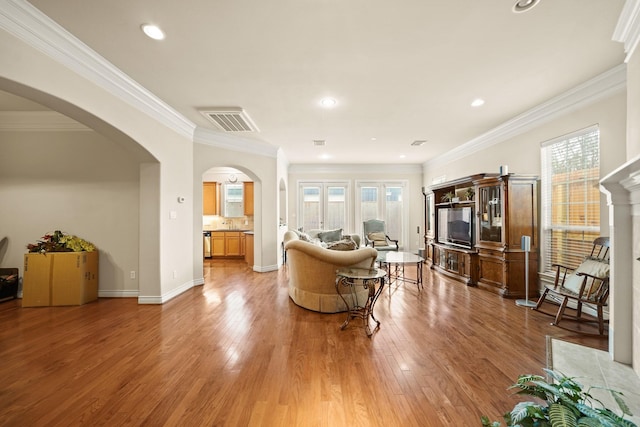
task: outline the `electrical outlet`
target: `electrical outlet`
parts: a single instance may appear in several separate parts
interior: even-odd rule
[[[130,279],[135,279],[136,277],[136,271],[130,271]]]

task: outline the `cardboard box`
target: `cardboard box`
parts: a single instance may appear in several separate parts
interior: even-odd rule
[[[80,252],[31,253],[25,254],[24,261],[23,288],[23,298],[22,307],[49,306],[81,305],[91,301],[97,300],[98,288],[98,251]]]

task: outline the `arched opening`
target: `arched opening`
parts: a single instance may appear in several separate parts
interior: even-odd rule
[[[143,221],[145,209],[158,203],[158,160],[129,136],[92,114],[62,99],[6,79],[0,79],[0,110],[2,114],[2,154],[7,164],[0,172],[0,194],[4,200],[11,200],[12,210],[0,212],[7,244],[0,260],[5,265],[21,266],[26,244],[37,240],[44,234],[59,229],[78,235],[93,242],[98,248],[100,257],[99,296],[135,297],[140,295],[140,281],[158,276],[154,270],[158,260],[147,263],[141,262],[140,257],[145,250],[142,241],[152,245],[154,240],[142,223],[149,223],[149,217]],[[142,206],[143,197],[147,207]]]
[[[202,175],[202,197],[203,265],[206,274],[206,269],[225,261],[240,261],[246,263],[249,268],[253,268],[254,256],[254,220],[255,195],[253,174],[242,167],[235,166],[213,166],[205,171]]]

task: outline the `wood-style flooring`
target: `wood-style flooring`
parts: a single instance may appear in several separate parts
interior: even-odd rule
[[[523,373],[541,374],[546,364],[546,335],[606,350],[607,339],[576,334],[550,325],[551,317],[515,305],[514,301],[444,278],[424,267],[425,288],[419,292],[414,284],[401,284],[383,292],[374,310],[382,326],[368,339],[359,319],[353,319],[345,331],[339,328],[346,314],[321,314],[298,307],[288,298],[286,265],[276,272],[254,274],[243,261],[205,261],[205,282],[163,305],[138,305],[136,299],[107,299],[77,307],[22,308],[19,300],[0,303],[0,426],[403,426],[479,426],[481,414],[497,420],[518,401],[507,388]]]

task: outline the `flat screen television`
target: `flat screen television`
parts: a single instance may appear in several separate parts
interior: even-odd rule
[[[473,209],[469,206],[464,207],[460,207],[438,208],[438,242],[470,249],[473,247]]]

